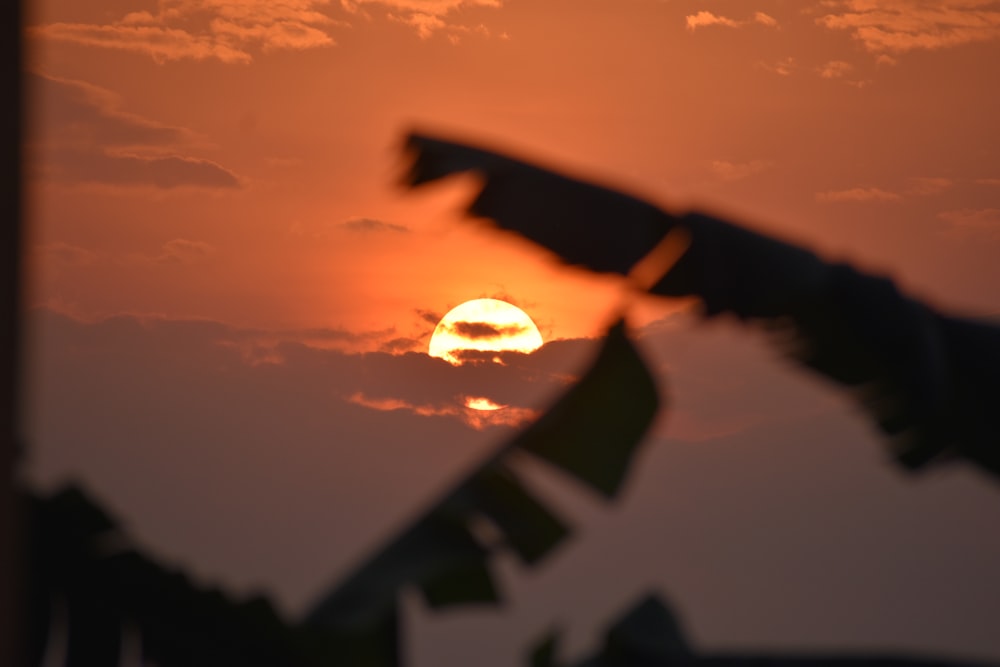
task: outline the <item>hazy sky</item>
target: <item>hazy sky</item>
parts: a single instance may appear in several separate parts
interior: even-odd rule
[[[29,2],[29,197],[31,476],[45,484],[80,477],[155,551],[239,592],[268,589],[289,613],[300,611],[328,584],[510,432],[458,407],[456,396],[485,393],[511,406],[508,422],[523,419],[566,384],[623,298],[620,283],[557,267],[545,254],[460,218],[468,182],[406,194],[398,186],[402,134],[414,127],[483,141],[640,193],[670,208],[704,207],[896,278],[908,291],[943,307],[982,317],[1000,314],[1000,2],[981,0],[105,0]],[[590,631],[648,588],[672,598],[699,647],[795,647],[929,651],[1000,660],[1000,576],[1000,487],[960,466],[911,479],[891,466],[877,438],[845,399],[777,360],[759,337],[725,324],[704,326],[666,300],[635,306],[634,329],[671,400],[621,503],[606,509],[557,480],[544,482],[580,527],[578,536],[537,572],[504,569],[513,604],[507,611],[429,618],[413,603],[412,651],[422,666],[484,653],[506,666],[529,640],[557,621],[569,628],[572,648],[585,646]],[[474,297],[504,297],[532,315],[549,345],[503,366],[453,367],[424,355],[430,331],[448,309]]]

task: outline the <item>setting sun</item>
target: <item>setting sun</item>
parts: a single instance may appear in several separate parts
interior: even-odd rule
[[[505,301],[489,298],[481,298],[465,302],[449,311],[438,323],[430,339],[428,355],[446,360],[454,365],[460,365],[470,358],[462,353],[514,351],[528,353],[542,347],[543,341],[537,326],[523,310]]]

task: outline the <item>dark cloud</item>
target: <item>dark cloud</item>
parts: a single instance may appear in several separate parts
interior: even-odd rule
[[[181,147],[192,139],[192,133],[182,128],[174,127],[122,111],[120,97],[113,92],[85,82],[60,79],[36,73],[27,74],[27,85],[33,108],[38,110],[37,122],[31,126],[29,150],[35,152],[38,163],[35,175],[65,183],[99,184],[126,187],[141,186],[168,189],[186,186],[219,189],[240,188],[240,179],[232,171],[213,161],[181,154]]]
[[[384,342],[380,345],[379,350],[391,354],[397,354],[405,352],[415,351],[419,348],[423,346],[421,340],[413,338],[401,337],[397,337]]]
[[[95,264],[100,258],[97,253],[89,249],[61,242],[36,247],[36,252],[44,256],[46,261],[58,265],[78,268]]]
[[[455,475],[481,452],[485,440],[456,417],[418,417],[409,412],[382,412],[350,403],[347,395],[357,391],[387,394],[395,376],[390,355],[348,355],[289,343],[273,346],[271,363],[254,363],[242,345],[255,335],[213,322],[115,317],[91,324],[39,310],[33,317],[34,342],[45,350],[43,362],[33,368],[31,426],[31,476],[49,485],[67,477],[83,477],[141,539],[157,548],[168,562],[197,560],[197,572],[246,592],[279,573],[278,599],[288,605],[302,605],[337,573],[359,558],[367,544],[411,511],[413,498],[428,497],[446,475]],[[403,373],[428,370],[416,356],[405,361]],[[419,396],[419,379],[410,378],[406,395]],[[278,565],[292,555],[296,567]]]
[[[135,355],[153,354],[170,347],[180,348],[174,354],[200,359],[199,364],[280,367],[285,374],[323,375],[325,390],[340,401],[359,393],[373,400],[399,400],[411,405],[429,405],[445,407],[461,404],[461,397],[469,395],[485,396],[501,404],[522,408],[532,408],[565,385],[565,373],[576,370],[580,355],[558,353],[538,354],[539,366],[532,365],[535,356],[516,353],[492,353],[502,358],[503,364],[455,366],[412,349],[416,341],[399,336],[382,344],[383,352],[349,353],[341,350],[341,344],[352,345],[384,339],[391,331],[357,333],[338,329],[309,329],[298,331],[270,331],[229,327],[217,322],[198,320],[192,321],[122,316],[87,324],[50,313],[49,318],[63,329],[85,337],[97,349],[102,341],[119,341],[119,345],[108,353],[144,344],[153,346]],[[559,374],[553,367],[561,362],[566,365]],[[136,339],[127,344],[120,340],[130,335]]]
[[[450,355],[462,364],[469,363],[491,363],[500,362],[501,358],[496,351],[488,350],[457,349],[450,351]]]
[[[184,186],[228,189],[240,187],[240,180],[234,173],[212,161],[175,155],[165,156],[143,156],[123,154],[109,154],[97,151],[64,150],[50,153],[58,165],[50,174],[59,180],[77,183],[104,184],[122,186],[149,186],[164,189],[170,189]]]
[[[407,227],[397,224],[369,218],[353,218],[337,225],[344,229],[354,232],[382,232],[405,233],[411,231]]]
[[[444,316],[433,311],[423,310],[419,309],[415,311],[419,317],[424,321],[432,325],[436,325],[442,318]]]
[[[120,110],[120,96],[111,91],[86,82],[51,77],[43,74],[28,72],[25,76],[25,85],[35,113],[29,126],[37,131],[43,128],[49,140],[65,145],[74,145],[84,141],[90,145],[110,147],[152,146],[167,146],[186,140],[190,133],[181,128],[166,125]]]
[[[462,321],[451,323],[447,328],[450,332],[465,338],[472,340],[486,340],[503,338],[519,334],[527,330],[525,326],[516,324],[501,326],[486,322]]]
[[[322,328],[309,328],[281,332],[279,335],[282,340],[291,340],[308,343],[315,342],[343,342],[360,343],[379,339],[393,334],[396,329],[392,328],[375,331],[366,331],[360,332],[343,329],[326,327]],[[255,332],[250,335],[259,335],[267,332]]]
[[[518,567],[503,571],[503,596],[517,603],[501,612],[429,618],[415,608],[420,664],[514,664],[539,627],[554,617],[574,628],[598,628],[642,591],[662,590],[695,625],[705,646],[756,643],[790,650],[804,645],[847,650],[858,646],[986,658],[1000,654],[994,623],[1000,612],[995,563],[1000,561],[1000,509],[995,486],[961,467],[917,479],[891,466],[865,421],[819,383],[779,362],[761,340],[742,329],[680,320],[642,329],[640,349],[664,387],[665,411],[656,435],[644,445],[625,493],[613,507],[602,506],[541,466],[529,467],[528,481],[577,528],[572,542],[553,560],[526,576]],[[469,427],[453,398],[482,395],[523,412],[545,407],[590,359],[596,340],[554,340],[532,354],[501,352],[502,364],[453,366],[423,354],[351,354],[278,339],[247,357],[244,346],[263,340],[263,334],[210,321],[116,317],[89,323],[38,310],[29,322],[33,349],[25,427],[29,439],[28,478],[49,485],[70,476],[82,478],[140,540],[168,562],[191,565],[200,579],[247,593],[265,588],[290,610],[299,610],[514,433],[511,426]],[[596,602],[580,604],[580,580]]]
[[[159,255],[153,259],[159,263],[169,263],[190,264],[203,261],[215,254],[215,248],[206,242],[186,239],[174,239],[164,244]]]

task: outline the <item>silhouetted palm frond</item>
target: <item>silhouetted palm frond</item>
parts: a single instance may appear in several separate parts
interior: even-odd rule
[[[699,297],[707,317],[727,313],[787,332],[783,350],[803,365],[848,388],[886,436],[898,461],[909,469],[959,454],[1000,475],[1000,328],[992,324],[948,316],[900,293],[889,279],[861,273],[848,265],[825,262],[812,252],[702,213],[675,215],[631,195],[566,176],[490,150],[422,134],[411,134],[405,143],[412,159],[407,184],[416,186],[460,172],[473,172],[481,178],[481,188],[468,207],[468,213],[493,220],[498,226],[543,245],[566,262],[595,270],[626,275],[673,232],[685,235],[687,250],[661,278],[650,281],[650,293],[665,296]]]
[[[660,408],[652,375],[626,335],[623,321],[611,326],[591,367],[544,415],[494,454],[350,575],[324,595],[307,617],[306,624],[345,636],[378,638],[377,630],[398,615],[399,593],[406,588],[419,589],[430,608],[472,603],[498,603],[501,598],[490,571],[490,561],[500,549],[511,550],[528,566],[538,563],[569,535],[569,526],[534,495],[509,462],[512,456],[528,454],[559,468],[606,498],[614,498],[621,488],[640,441]],[[474,524],[485,519],[501,537],[492,543],[476,536]]]

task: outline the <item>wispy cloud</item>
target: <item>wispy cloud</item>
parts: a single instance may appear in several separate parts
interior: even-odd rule
[[[434,32],[448,27],[448,24],[438,16],[419,12],[400,15],[392,14],[388,15],[390,19],[406,24],[414,28],[421,39],[427,39],[432,36]]]
[[[819,24],[833,30],[846,30],[870,52],[877,54],[900,54],[915,50],[933,50],[1000,38],[1000,10],[995,0],[829,0],[823,4],[836,10],[817,19]]]
[[[127,14],[120,19],[106,24],[71,23],[63,22],[30,27],[30,34],[46,39],[96,47],[135,52],[148,56],[161,63],[185,59],[202,60],[213,59],[232,64],[246,64],[253,60],[252,52],[280,49],[301,50],[334,45],[334,40],[326,30],[338,23],[318,9],[329,4],[329,0],[160,0],[156,12],[138,11]]]
[[[485,36],[489,35],[489,30],[482,24],[469,25],[449,19],[449,16],[471,8],[502,8],[502,0],[341,0],[341,6],[349,12],[367,15],[366,7],[379,6],[386,11],[386,17],[391,20],[411,26],[421,39],[427,39],[439,32],[445,33],[450,41],[457,43],[463,34],[477,33]]]
[[[348,402],[371,409],[386,412],[401,411],[424,417],[454,417],[478,431],[497,426],[516,427],[522,426],[537,418],[540,411],[532,409],[498,405],[489,399],[473,396],[457,396],[454,405],[416,404],[404,399],[392,398],[373,398],[359,392],[348,397]],[[490,405],[486,409],[473,407],[474,405]]]
[[[759,173],[773,166],[772,162],[764,160],[753,160],[746,162],[735,162],[727,160],[714,160],[710,162],[710,168],[715,175],[720,179],[726,181],[736,181],[744,179]]]
[[[940,219],[947,223],[957,232],[985,234],[993,238],[1000,238],[1000,208],[991,208],[977,209],[966,208],[946,211],[937,214]]]
[[[151,156],[105,151],[59,151],[52,154],[56,159],[56,166],[48,173],[56,180],[64,182],[121,186],[143,186],[166,190],[184,187],[234,189],[242,187],[237,175],[216,162],[210,160],[179,155]]]
[[[909,179],[910,187],[900,192],[874,187],[857,187],[841,190],[834,190],[816,193],[816,201],[824,203],[853,202],[898,202],[903,200],[905,196],[933,196],[941,194],[952,187],[953,183],[951,179],[943,177],[913,177]]]
[[[63,242],[56,242],[35,247],[35,252],[43,256],[46,263],[51,263],[63,267],[77,268],[91,266],[99,261],[100,257],[97,253],[87,248]]]
[[[777,20],[771,16],[759,11],[755,12],[751,18],[744,20],[736,20],[704,10],[685,17],[686,27],[691,31],[710,26],[720,26],[732,28],[738,28],[748,24],[757,24],[776,29],[779,25]]]
[[[406,233],[412,231],[405,226],[376,219],[363,217],[354,217],[340,223],[336,226],[347,231],[363,233],[374,232]]]
[[[73,184],[95,184],[132,187],[141,186],[163,189],[189,187],[233,189],[241,186],[240,178],[227,168],[211,160],[183,154],[185,144],[193,143],[194,134],[183,128],[173,127],[122,111],[120,97],[113,92],[85,82],[61,79],[38,74],[28,74],[28,84],[38,102],[41,123],[46,129],[45,134],[31,139],[27,148],[39,157],[39,176],[52,181]]]
[[[474,340],[486,340],[502,338],[516,335],[527,331],[526,327],[516,324],[501,326],[488,322],[458,321],[447,327],[450,332],[467,339]]]
[[[816,69],[820,77],[829,80],[838,80],[848,85],[859,88],[864,88],[871,84],[872,80],[868,79],[846,78],[850,73],[854,71],[854,67],[851,63],[840,60],[834,60],[827,62]]]
[[[161,251],[154,259],[157,263],[169,263],[190,264],[203,261],[215,254],[215,247],[205,242],[178,238],[167,242],[162,246]]]
[[[710,26],[722,26],[734,28],[739,27],[740,22],[713,13],[708,11],[699,11],[698,13],[686,16],[685,20],[687,29],[693,31],[699,28]]]
[[[487,7],[498,8],[502,6],[502,0],[341,0],[341,5],[349,11],[357,11],[365,5],[380,5],[403,11],[421,12],[434,15],[443,15],[459,9],[471,7]]]
[[[835,60],[826,63],[818,69],[820,76],[827,79],[834,79],[843,77],[853,70],[853,66],[845,61]]]
[[[938,195],[951,188],[953,184],[952,179],[941,177],[915,177],[910,179],[912,186],[907,192],[907,194],[925,196]]]
[[[871,202],[875,201],[886,202],[902,201],[901,195],[875,187],[856,187],[850,189],[835,191],[831,191],[821,192],[816,194],[816,201],[824,203],[851,202]]]
[[[773,17],[763,12],[757,11],[752,18],[753,22],[769,27],[778,27],[778,21]]]
[[[101,145],[123,147],[158,145],[163,146],[187,140],[190,134],[185,129],[160,123],[122,110],[122,98],[113,91],[82,81],[60,78],[37,73],[28,73],[25,78],[28,88],[39,103],[34,108],[36,114],[41,114],[39,119],[48,140],[63,146],[77,145],[84,140]]]
[[[422,321],[426,322],[432,325],[436,325],[442,318],[443,314],[428,310],[418,309],[416,313]]]
[[[995,186],[1000,186],[1000,178],[982,178],[974,180],[977,185]]]
[[[790,76],[798,67],[797,63],[794,57],[788,57],[781,60],[771,63],[761,61],[757,64],[761,68],[782,76]]]
[[[38,246],[34,249],[35,253],[41,256],[43,262],[56,270],[69,269],[83,269],[100,264],[120,264],[149,266],[171,264],[186,265],[199,263],[209,259],[216,253],[215,248],[207,242],[178,238],[164,243],[157,254],[132,253],[128,254],[111,254],[107,252],[98,252],[91,249],[64,242],[55,242]]]

